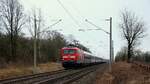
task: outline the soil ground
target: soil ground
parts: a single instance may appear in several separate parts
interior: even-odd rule
[[[144,70],[138,66],[131,63],[121,62],[116,62],[118,63],[114,63],[112,66],[112,72],[106,71],[102,74],[103,73],[99,73],[96,77],[96,84],[150,84],[150,72],[148,72]]]
[[[33,74],[33,66],[22,66],[10,65],[5,68],[1,69],[0,70],[0,79],[10,78],[18,76],[27,75]],[[51,63],[39,64],[37,70],[38,73],[47,72],[58,70],[63,69],[63,68],[60,63],[56,63],[50,62]]]

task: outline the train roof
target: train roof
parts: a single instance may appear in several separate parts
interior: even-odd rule
[[[103,59],[99,57],[94,55],[94,54],[84,51],[84,53],[94,57],[96,58]]]
[[[61,49],[78,49],[80,48],[74,47],[64,47]]]
[[[85,51],[83,51],[84,53],[89,55],[94,56],[93,54]]]

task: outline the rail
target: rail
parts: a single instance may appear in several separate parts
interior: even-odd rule
[[[25,76],[13,78],[8,79],[0,80],[0,84],[67,84],[75,81],[81,78],[81,77],[86,75],[90,73],[95,71],[97,68],[101,66],[102,67],[107,64],[97,64],[99,65],[95,65],[91,66],[78,69],[71,69],[65,70],[61,70],[50,72],[43,73],[32,75]]]
[[[0,84],[11,84],[14,83],[12,84],[18,83],[16,84],[22,83],[28,81],[32,79],[36,79],[36,78],[45,76],[50,75],[57,73],[60,73],[65,71],[67,70],[62,69],[64,70],[60,70],[49,72],[41,73],[30,75],[21,76],[12,78],[8,78],[6,79],[0,80]]]

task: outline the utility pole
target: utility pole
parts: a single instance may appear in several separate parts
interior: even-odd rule
[[[38,22],[37,33],[37,61],[39,57],[39,60],[41,58],[40,51],[40,36],[41,36],[39,32],[41,31],[41,23],[42,21],[41,10],[39,10]]]
[[[114,61],[114,41],[112,39],[112,64]]]
[[[109,32],[110,38],[110,55],[109,66],[109,70],[111,73],[112,67],[112,54],[113,54],[112,50],[113,52],[112,47],[113,43],[112,38],[112,17],[111,17],[108,19],[105,20],[110,22],[110,34]]]
[[[112,63],[112,18],[111,16],[109,20],[110,22],[110,57],[109,66],[109,70],[111,73]]]
[[[37,49],[36,51],[37,47],[37,38],[36,40],[37,36],[37,24],[36,15],[34,13],[34,68],[33,73],[36,73],[37,67],[36,66],[37,62],[36,64],[37,60],[36,61],[37,54]]]
[[[35,13],[34,14],[34,56],[33,60],[34,58],[33,62],[34,60],[33,71],[34,74],[37,73],[37,37],[39,42],[40,42],[40,37],[40,33],[46,32],[46,30],[53,26],[54,26],[63,20],[61,20],[61,19],[56,22],[43,30],[43,31],[40,30],[41,24],[40,26],[41,22],[41,19],[39,20],[37,20],[37,17]],[[38,45],[38,52],[39,50],[38,55],[40,55],[40,43]],[[39,23],[37,26],[37,22],[39,21]],[[37,27],[38,27],[38,28],[37,29]]]

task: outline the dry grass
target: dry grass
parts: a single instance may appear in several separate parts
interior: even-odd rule
[[[96,78],[97,80],[96,79],[96,84],[112,84],[114,77],[110,74],[106,72],[101,75],[98,74]]]
[[[0,70],[0,79],[10,78],[13,77],[25,75],[33,74],[33,67],[31,66],[22,66],[14,65],[10,65],[5,68],[1,69]],[[42,73],[43,72],[48,72],[57,70],[62,69],[64,68],[60,66],[62,65],[58,63],[46,63],[44,64],[39,64],[38,67],[38,72]]]
[[[112,67],[112,72],[108,72],[107,70],[104,74],[99,74],[97,77],[97,84],[150,84],[150,73],[145,71],[145,70],[140,69],[140,67],[139,66],[135,66],[135,65],[124,62],[119,62],[115,63],[112,65],[113,69]]]
[[[46,72],[58,70],[63,69],[62,65],[58,63],[47,63],[45,64],[39,64],[40,73],[41,72]]]

